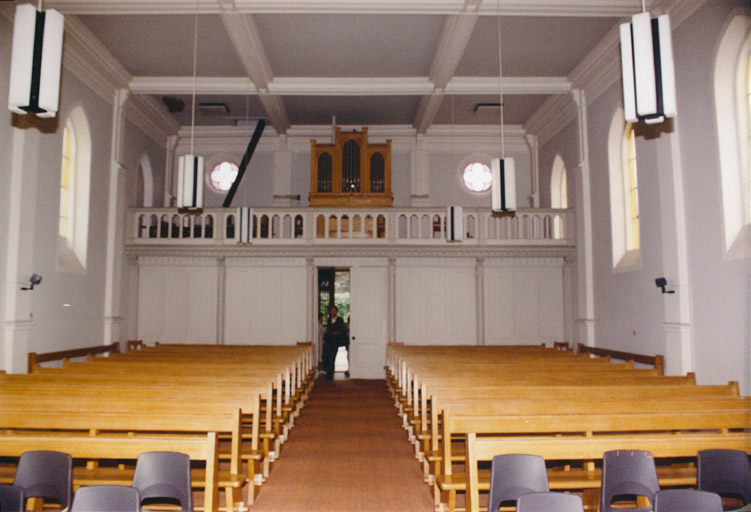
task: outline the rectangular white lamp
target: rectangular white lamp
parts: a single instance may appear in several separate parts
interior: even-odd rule
[[[492,210],[495,212],[506,212],[516,210],[515,168],[513,157],[504,159],[491,159],[491,166],[492,179],[491,190],[491,196]]]
[[[653,19],[646,12],[632,16],[632,22],[620,25],[621,52],[623,81],[624,110],[626,120],[633,123],[643,119],[648,125],[662,122],[665,117],[674,117],[676,113],[676,95],[671,33],[669,15],[663,15]]]
[[[32,4],[21,4],[16,7],[12,45],[8,104],[11,111],[20,114],[33,113],[40,117],[50,118],[56,116],[58,110],[64,26],[64,16],[52,8],[44,12],[38,11]]]
[[[203,157],[188,154],[179,157],[178,174],[178,185],[177,204],[178,208],[199,209],[203,207],[203,170],[204,164]]]
[[[463,213],[462,207],[458,206],[451,206],[447,208],[446,227],[446,239],[450,242],[460,242],[464,240]]]
[[[237,243],[252,243],[253,234],[253,217],[252,208],[248,207],[240,207],[237,209],[236,224],[236,231],[235,238]]]

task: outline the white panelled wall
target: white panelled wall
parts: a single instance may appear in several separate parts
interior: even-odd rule
[[[489,345],[535,344],[565,339],[564,332],[563,263],[562,259],[545,258],[539,259],[487,259],[484,264],[484,307],[485,343]]]
[[[351,372],[354,377],[382,378],[390,322],[394,324],[395,340],[415,345],[540,344],[564,339],[564,319],[563,258],[397,258],[393,260],[395,286],[389,286],[390,264],[388,258],[289,258],[229,257],[225,258],[152,256],[138,258],[138,338],[151,341],[222,344],[288,344],[316,338],[308,319],[317,316],[317,290],[309,285],[309,266],[349,268],[351,277]]]
[[[138,338],[168,343],[217,343],[218,297],[218,264],[216,259],[208,258],[155,257],[139,259],[138,308]]]
[[[308,313],[307,281],[306,259],[286,259],[278,258],[273,260],[250,258],[226,258],[226,282],[224,298],[224,343],[229,344],[287,344],[309,339],[306,332],[306,320]]]
[[[443,344],[464,345],[477,343],[475,260],[471,259],[435,259],[398,260],[396,278],[396,339],[405,343],[428,345]]]

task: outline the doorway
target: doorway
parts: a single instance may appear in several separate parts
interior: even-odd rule
[[[350,310],[350,268],[318,267],[318,297],[319,331],[317,347],[317,358],[320,369],[323,340],[323,333],[328,320],[330,306],[336,306],[338,310],[338,316],[344,320],[349,330]],[[348,352],[341,347],[336,357],[335,368],[335,373],[344,374],[349,374],[349,365]]]

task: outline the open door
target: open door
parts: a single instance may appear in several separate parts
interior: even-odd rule
[[[387,340],[387,327],[388,275],[386,267],[374,267],[359,266],[350,268],[350,312],[350,372],[352,378],[381,379],[386,377],[384,370]]]

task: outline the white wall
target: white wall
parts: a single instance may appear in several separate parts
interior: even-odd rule
[[[589,135],[593,240],[595,248],[593,265],[594,273],[595,336],[597,346],[638,353],[664,354],[663,311],[662,293],[654,286],[654,279],[663,275],[661,260],[661,243],[658,172],[653,141],[646,140],[637,130],[637,145],[640,221],[640,263],[627,269],[613,269],[608,166],[608,131],[613,117],[621,101],[620,84],[616,84],[590,105],[588,116],[589,122]]]
[[[677,119],[652,129],[637,128],[637,142],[641,244],[639,264],[628,269],[614,269],[612,262],[607,135],[612,117],[622,101],[620,80],[590,101],[587,111],[592,219],[595,325],[595,341],[598,346],[640,353],[657,353],[680,359],[678,367],[696,371],[699,383],[717,383],[738,380],[744,393],[750,393],[751,353],[751,262],[747,259],[733,259],[724,253],[720,181],[716,134],[716,122],[714,111],[712,82],[715,53],[726,23],[734,12],[747,12],[747,2],[739,0],[720,0],[706,3],[675,31],[673,42],[676,66],[678,109]],[[539,153],[542,206],[550,205],[550,167],[557,152],[564,158],[569,176],[569,194],[581,191],[578,172],[578,135],[574,121],[544,144]],[[654,279],[662,276],[677,287],[676,294],[663,296],[655,286]],[[573,287],[563,300],[576,302],[581,291]],[[683,225],[688,242],[682,244],[680,234]],[[679,282],[682,269],[687,269],[685,282]],[[579,210],[577,221],[581,230],[582,215]],[[577,284],[575,265],[571,283]],[[569,202],[581,208],[581,200]]]
[[[0,220],[0,247],[8,247],[8,232],[10,181],[11,171],[9,158],[12,154],[11,142],[12,138],[11,117],[10,111],[5,108],[0,108],[0,154],[5,155],[0,161]],[[4,17],[0,15],[0,69],[5,70],[9,69],[12,33],[12,26]],[[0,300],[0,318],[6,319],[5,311],[7,307],[5,294],[7,277],[6,273],[7,259],[7,251],[0,249],[0,281],[3,285],[2,290],[3,296]],[[0,98],[7,98],[9,85],[7,80],[0,80]],[[0,368],[6,368],[5,350],[0,350]],[[0,331],[0,348],[5,348],[5,330],[3,327]]]
[[[582,198],[580,194],[582,177],[579,167],[579,135],[576,121],[570,123],[539,148],[540,206],[548,209],[551,205],[550,189],[552,165],[556,155],[560,154],[564,162],[567,174],[569,208],[577,213],[582,211]],[[567,287],[564,291],[564,320],[565,328],[564,339],[573,345],[578,341],[577,326],[577,320],[579,316],[579,302],[580,298],[578,264],[571,264],[566,267],[566,271],[570,273]],[[582,215],[578,214],[574,218],[577,223],[581,221]]]
[[[55,132],[42,135],[37,149],[39,162],[36,196],[36,226],[34,236],[34,272],[43,275],[43,282],[33,293],[33,307],[34,327],[31,333],[29,350],[40,352],[95,345],[102,342],[105,280],[105,258],[111,138],[111,106],[93,93],[64,67],[61,91],[61,104],[57,119],[60,124]],[[60,188],[60,167],[62,148],[62,124],[75,106],[81,106],[86,114],[92,139],[88,241],[86,268],[82,271],[70,271],[59,268],[57,255]]]
[[[433,259],[405,258],[396,261],[396,340],[407,344],[426,345],[437,344],[472,345],[477,343],[476,289],[475,266],[475,259]]]
[[[718,147],[716,127],[721,120],[715,118],[712,80],[715,54],[719,41],[732,14],[739,12],[748,14],[748,2],[741,0],[714,0],[707,3],[674,33],[674,50],[677,69],[678,101],[679,115],[677,120],[681,136],[681,156],[684,168],[689,256],[690,286],[694,332],[697,379],[701,382],[724,382],[731,379],[740,381],[745,394],[751,394],[751,305],[749,298],[751,279],[751,260],[728,259],[724,253]]]
[[[308,290],[306,261],[294,258],[261,259],[257,258],[230,258],[226,260],[225,327],[225,344],[289,344],[308,339],[306,329],[308,314],[307,308]]]
[[[144,258],[139,262],[138,313],[138,338],[152,344],[157,341],[167,343],[194,343],[211,344],[217,342],[217,324],[218,274],[217,261],[211,258],[169,257]]]
[[[484,306],[485,344],[490,345],[532,344],[547,343],[550,347],[554,341],[564,341],[564,307],[562,259],[532,258],[526,260],[519,258],[493,258],[484,261]]]

